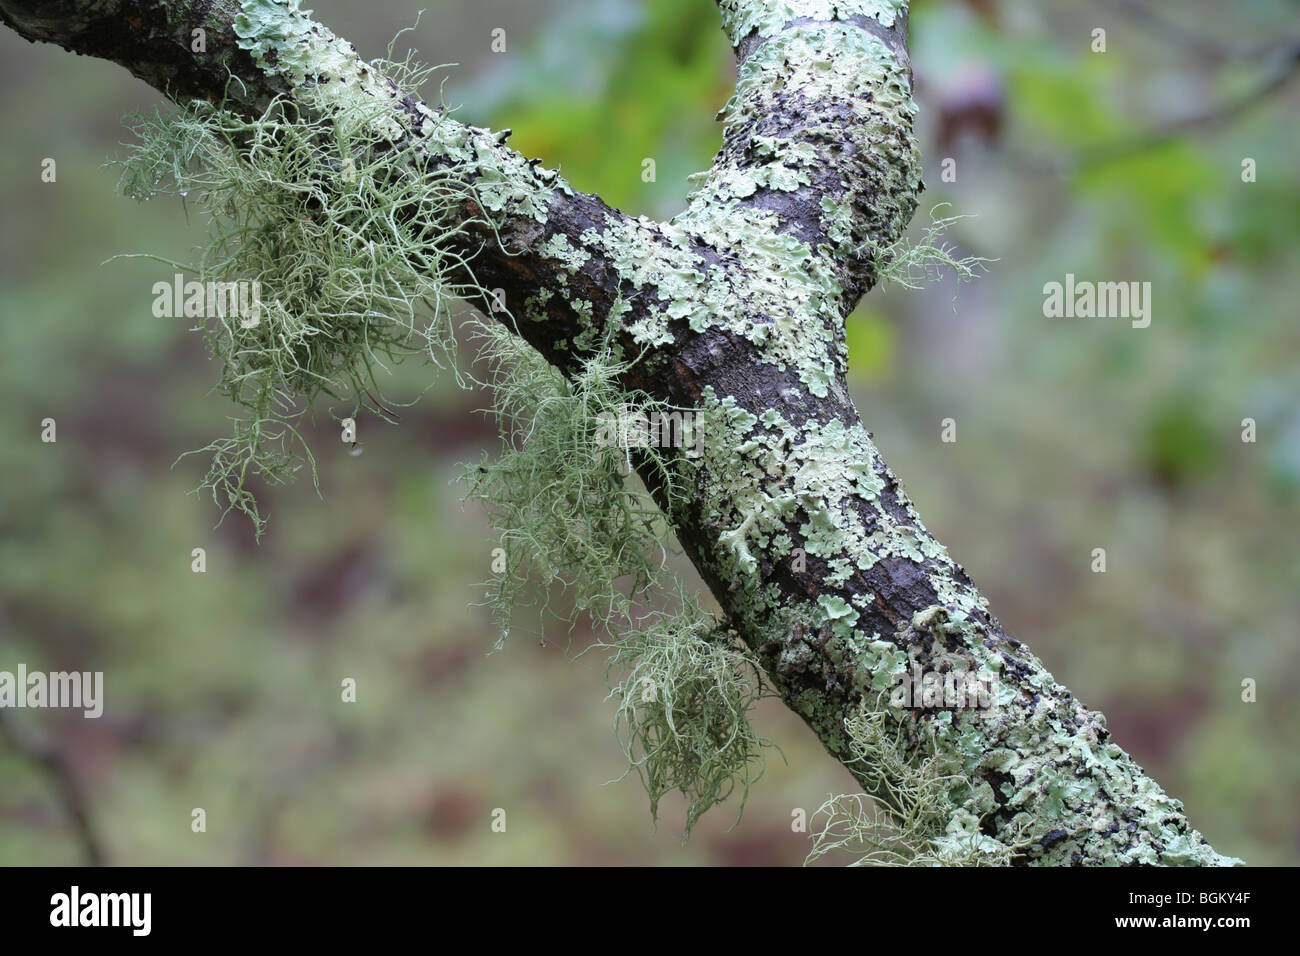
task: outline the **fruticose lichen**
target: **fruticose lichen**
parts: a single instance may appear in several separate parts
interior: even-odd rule
[[[895,284],[907,289],[916,290],[939,279],[945,270],[951,271],[958,283],[974,279],[990,260],[982,257],[957,257],[955,247],[944,240],[944,231],[966,216],[935,217],[935,213],[944,203],[931,210],[931,222],[926,226],[922,237],[910,242],[902,238],[885,250],[881,258],[884,264],[879,273],[882,283]]]
[[[662,404],[619,388],[618,379],[630,363],[616,360],[608,347],[588,360],[573,380],[568,380],[501,324],[479,323],[480,352],[492,366],[493,408],[501,426],[502,452],[465,470],[469,499],[479,503],[501,531],[505,569],[494,575],[488,600],[505,636],[516,608],[535,599],[548,609],[555,582],[572,594],[571,624],[581,612],[600,626],[613,627],[634,617],[637,602],[662,579],[667,555],[662,541],[672,533],[650,495],[625,481],[632,470],[634,454],[660,472],[669,501],[681,494],[657,447],[629,448],[598,441],[606,421],[663,409]]]
[[[980,799],[965,774],[955,771],[929,727],[919,731],[930,736],[918,742],[904,740],[908,730],[889,709],[884,694],[844,723],[868,793],[830,797],[814,814],[813,845],[804,863],[812,862],[838,849],[862,854],[850,865],[963,866],[1005,866],[1030,845],[1024,838],[1008,841],[996,839],[981,831],[981,821],[992,809],[992,801]]]
[[[482,290],[453,275],[464,262],[455,251],[454,237],[474,223],[452,215],[477,193],[463,173],[433,170],[413,176],[416,159],[409,150],[395,149],[374,121],[389,107],[363,99],[347,109],[324,107],[307,116],[302,105],[277,99],[251,121],[218,106],[196,101],[167,117],[139,118],[134,128],[140,140],[122,166],[121,190],[141,200],[166,191],[190,197],[210,219],[209,242],[192,265],[162,260],[202,281],[255,281],[261,289],[260,314],[253,320],[237,315],[206,315],[199,325],[221,370],[218,388],[244,413],[234,420],[233,434],[206,447],[213,460],[204,484],[222,510],[245,510],[261,532],[263,521],[247,481],[255,474],[272,485],[288,481],[306,461],[314,473],[314,462],[297,427],[321,393],[348,403],[339,417],[354,415],[363,402],[386,414],[376,370],[416,353],[438,361],[451,346],[451,305]]]
[[[650,798],[652,815],[657,817],[660,798],[677,789],[687,798],[686,837],[705,811],[729,798],[738,788],[741,792],[736,818],[738,823],[751,785],[763,774],[765,749],[772,743],[756,733],[749,718],[753,705],[767,692],[760,665],[737,637],[709,624],[690,598],[682,596],[682,612],[670,615],[654,615],[611,645],[610,671],[622,673],[610,696],[618,700],[618,734],[633,770],[639,775]]]
[[[500,148],[487,132],[465,127],[419,105],[413,96],[426,71],[407,62],[360,64],[351,48],[308,19],[298,3],[248,2],[235,28],[258,63],[292,82],[295,99],[275,99],[252,120],[208,103],[193,102],[173,115],[138,120],[139,143],[123,164],[122,191],[141,200],[169,191],[191,198],[211,220],[210,241],[193,266],[167,262],[203,281],[258,281],[264,296],[256,323],[221,314],[199,322],[221,370],[219,389],[242,410],[231,436],[208,445],[213,460],[204,484],[221,508],[248,512],[260,534],[263,524],[249,478],[280,484],[314,461],[297,428],[321,393],[387,413],[376,371],[411,354],[454,361],[451,308],[458,300],[487,298],[455,238],[473,225],[495,232],[495,220],[467,220],[464,209],[546,220],[551,189],[568,190],[559,178]],[[671,503],[676,479],[655,446],[631,449],[594,440],[603,415],[677,411],[620,388],[617,379],[634,360],[601,343],[593,308],[575,297],[571,305],[588,318],[587,339],[572,346],[593,352],[568,381],[506,327],[515,321],[507,310],[501,323],[469,320],[491,365],[505,451],[468,470],[469,494],[497,519],[507,568],[495,577],[489,599],[506,635],[516,607],[532,601],[546,609],[556,581],[572,589],[569,622],[583,615],[607,631],[613,669],[631,674],[614,693],[650,678],[659,689],[653,701],[621,696],[617,719],[632,769],[645,781],[655,811],[664,792],[678,788],[688,795],[687,833],[702,813],[761,773],[763,743],[750,728],[747,713],[760,692],[743,649],[716,639],[716,625],[690,600],[648,611],[646,596],[676,590],[665,567],[668,526],[649,495],[624,483],[634,466],[651,469]],[[542,249],[573,273],[591,255],[556,235]],[[626,307],[617,303],[603,319],[609,328]]]
[[[676,789],[687,797],[686,836],[704,812],[740,789],[739,814],[751,783],[762,774],[765,741],[752,728],[748,714],[765,691],[757,662],[738,640],[724,632],[687,596],[667,567],[664,542],[672,533],[650,495],[625,482],[635,464],[657,477],[670,510],[680,499],[679,477],[662,449],[650,445],[633,448],[601,442],[600,431],[609,420],[674,411],[662,403],[619,387],[618,378],[632,362],[616,360],[606,345],[569,381],[501,325],[482,324],[479,330],[495,373],[491,379],[504,447],[501,454],[466,469],[470,499],[479,502],[500,530],[505,562],[489,584],[488,599],[501,627],[500,648],[518,607],[540,605],[575,626],[582,615],[608,635],[596,645],[611,650],[609,670],[620,677],[610,695],[617,700],[616,726],[630,766],[644,784],[656,819],[661,797]],[[570,593],[570,603],[557,611],[551,602],[557,585]],[[660,596],[677,594],[668,608],[648,606]]]

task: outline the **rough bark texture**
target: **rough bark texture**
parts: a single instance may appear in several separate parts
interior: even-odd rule
[[[907,757],[937,753],[945,770],[963,779],[951,789],[951,834],[1007,853],[1014,862],[1044,864],[1224,864],[1169,798],[1109,736],[1103,716],[1082,706],[1021,643],[1007,636],[961,567],[926,530],[894,474],[884,464],[847,393],[844,323],[912,216],[921,187],[906,43],[906,4],[898,0],[717,0],[740,66],[737,90],[724,109],[724,144],[703,184],[680,215],[663,224],[626,216],[506,147],[502,136],[462,124],[404,95],[290,0],[0,0],[0,18],[21,36],[112,60],[177,100],[227,98],[227,105],[254,114],[276,94],[292,98],[311,87],[340,108],[351,102],[391,103],[383,133],[397,145],[415,145],[432,166],[455,166],[474,178],[484,209],[463,209],[465,219],[490,218],[508,255],[485,230],[466,245],[478,286],[504,289],[522,335],[559,369],[573,371],[609,324],[630,353],[647,352],[625,384],[701,413],[706,442],[699,462],[677,461],[687,502],[670,515],[674,528],[738,634],[759,657],[782,697],[861,781],[868,779],[844,725],[865,703],[880,709],[900,675],[923,670],[995,674],[993,707],[932,707],[891,713]],[[206,53],[190,52],[193,29],[206,30]]]

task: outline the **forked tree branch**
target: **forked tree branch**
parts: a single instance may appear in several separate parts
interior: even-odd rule
[[[903,0],[717,0],[739,64],[739,85],[724,110],[724,145],[684,212],[666,223],[628,217],[504,146],[504,139],[406,96],[291,0],[0,0],[0,18],[22,36],[114,61],[178,101],[201,97],[254,115],[275,96],[316,110],[388,104],[375,129],[393,143],[418,149],[425,168],[455,168],[475,182],[481,207],[457,210],[471,228],[463,241],[477,287],[505,289],[520,333],[556,367],[572,375],[607,332],[640,359],[622,383],[679,406],[699,409],[711,426],[700,460],[675,464],[687,494],[667,507],[674,530],[724,610],[727,622],[758,657],[779,694],[872,794],[896,809],[908,784],[863,762],[862,714],[888,716],[894,755],[938,769],[951,807],[946,839],[955,856],[1037,864],[1225,864],[1154,781],[1110,738],[1103,716],[1079,703],[1023,644],[1007,636],[964,571],[926,529],[859,419],[846,387],[845,317],[874,283],[915,210],[920,183]],[[893,709],[885,702],[901,676],[921,671],[993,676],[991,706]],[[194,29],[206,31],[205,52],[193,52]]]

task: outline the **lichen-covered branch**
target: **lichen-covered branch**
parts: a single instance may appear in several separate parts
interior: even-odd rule
[[[596,354],[616,354],[622,389],[699,413],[700,455],[678,452],[641,473],[743,643],[784,699],[807,723],[932,861],[1052,864],[1224,864],[1171,799],[1110,738],[1102,715],[1081,705],[1022,644],[1006,635],[961,567],[929,533],[864,427],[846,389],[845,317],[881,275],[915,209],[921,186],[903,0],[717,0],[739,63],[739,84],[724,110],[724,146],[684,211],[668,223],[628,217],[509,149],[504,136],[463,124],[403,91],[289,0],[0,0],[0,18],[22,36],[113,60],[181,102],[197,97],[254,118],[276,100],[318,120],[365,114],[375,138],[412,160],[405,176],[452,172],[469,188],[422,226],[448,232],[453,271],[472,297],[503,288],[511,325],[557,369],[575,379]],[[889,698],[904,676],[920,673],[989,675],[990,697],[979,706],[892,706]],[[206,48],[194,52],[195,29],[206,30]]]

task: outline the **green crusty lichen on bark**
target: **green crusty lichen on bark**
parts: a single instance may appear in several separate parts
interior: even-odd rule
[[[300,0],[246,0],[233,22],[240,47],[248,51],[265,72],[284,77],[293,87],[301,87],[311,78],[323,106],[339,112],[374,112],[374,123],[382,124],[384,133],[394,142],[402,136],[402,127],[397,118],[398,89],[360,61],[354,48],[311,19],[309,11],[300,9]],[[372,111],[369,107],[375,103],[390,106],[388,110]]]
[[[555,241],[545,249],[572,272],[576,255],[599,255],[629,285],[659,299],[658,307],[643,311],[622,325],[635,344],[657,347],[675,341],[673,322],[684,323],[696,333],[723,328],[765,348],[774,366],[795,369],[813,394],[825,396],[836,367],[831,360],[836,333],[824,317],[842,292],[805,243],[777,231],[778,218],[765,211],[740,208],[731,219],[710,217],[689,223],[659,223],[607,213],[603,228],[588,228],[579,237],[581,251]],[[721,260],[742,263],[743,274],[705,261],[704,249],[715,251]],[[819,343],[811,349],[803,341],[810,335]]]
[[[865,862],[922,865],[1000,865],[1014,862],[1043,865],[1235,865],[1241,861],[1217,854],[1187,822],[1180,803],[1163,792],[1109,737],[1102,715],[1079,705],[1025,649],[1012,649],[962,613],[934,604],[915,613],[909,624],[885,639],[852,626],[857,621],[845,601],[822,594],[810,608],[811,629],[773,637],[782,648],[772,666],[772,679],[792,708],[802,714],[826,745],[863,783],[865,795],[833,797],[822,808],[823,819],[810,860],[832,849],[857,849]],[[909,708],[890,696],[902,676],[918,672],[979,676],[989,694],[978,702]],[[819,683],[827,673],[848,679],[849,686],[823,692]],[[876,812],[867,811],[863,796],[876,800]]]
[[[863,633],[822,639],[823,653],[841,639],[856,657],[852,669],[856,708],[842,715],[847,765],[856,772],[884,815],[867,816],[855,797],[832,798],[822,810],[827,816],[812,856],[822,855],[828,844],[868,851],[867,861],[922,864],[1149,865],[1233,865],[1241,861],[1218,855],[1186,821],[1180,803],[1167,795],[1109,737],[1102,714],[1083,708],[1023,647],[1013,651],[960,612],[934,604],[919,611],[887,641],[867,640]],[[978,674],[989,689],[987,701],[906,709],[885,695],[903,674]],[[803,694],[800,701],[814,709],[831,705],[814,694]],[[796,675],[778,663],[778,682]],[[883,845],[891,849],[884,859],[877,854]],[[814,722],[828,717],[814,712]]]
[[[783,547],[775,547],[789,522],[794,524],[806,553],[823,559],[830,570],[823,583],[832,588],[843,586],[855,570],[868,570],[884,557],[901,557],[955,569],[945,549],[930,536],[906,496],[893,492],[893,507],[885,508],[885,467],[875,446],[859,422],[809,420],[797,428],[773,408],[756,417],[746,411],[730,396],[719,400],[711,387],[705,387],[700,413],[710,441],[705,444],[702,463],[706,518],[713,524],[730,527],[719,539],[735,560],[730,581],[740,588],[758,571],[757,550],[770,564],[789,558],[793,540],[785,534]],[[977,601],[972,590],[943,580],[956,601]],[[867,523],[856,509],[865,504],[871,508],[872,520]]]
[[[932,863],[1223,863],[1168,798],[1110,739],[1099,716],[1081,707],[1024,647],[988,630],[987,603],[924,525],[856,416],[757,406],[751,396],[704,388],[699,409],[706,441],[691,495],[715,541],[705,558],[735,622],[764,661],[780,694],[886,810],[910,861]],[[842,321],[854,272],[879,277],[914,211],[921,185],[908,69],[900,38],[891,34],[901,3],[722,2],[727,28],[742,59],[736,91],[721,113],[727,125],[722,152],[683,213],[666,226],[644,223],[619,246],[627,269],[667,304],[663,318],[645,318],[631,332],[647,345],[671,342],[670,320],[685,320],[697,333],[717,328],[744,337],[775,368],[794,371],[813,397],[837,394],[844,361]],[[996,677],[987,707],[898,710],[879,704],[901,675],[917,667],[948,673],[980,673]],[[930,602],[900,626],[877,629],[883,617],[862,578],[882,564]],[[797,548],[815,580],[803,592],[780,585]],[[818,222],[788,223],[777,210],[810,210]],[[704,266],[701,244],[729,266]],[[792,240],[773,247],[772,234]],[[761,191],[775,201],[754,202]]]
[[[768,37],[741,62],[736,90],[720,114],[727,127],[723,149],[682,213],[663,229],[685,254],[689,241],[713,249],[728,266],[701,271],[688,258],[683,270],[669,273],[667,319],[687,318],[693,331],[724,327],[764,350],[764,358],[779,369],[793,369],[814,397],[824,398],[848,361],[843,338],[843,315],[851,306],[839,274],[845,253],[861,258],[874,271],[878,256],[906,229],[920,188],[919,160],[910,131],[914,107],[906,74],[895,51],[884,40],[854,23],[798,23]],[[816,239],[809,239],[776,211],[750,201],[756,192],[793,193],[813,189],[816,176],[841,167],[848,173],[829,185],[832,195],[812,196],[807,205],[819,219]],[[653,321],[649,329],[636,331],[655,343],[669,341],[669,331]],[[800,115],[800,122],[784,132],[771,118]],[[856,160],[846,157],[845,142],[853,143]]]
[[[874,260],[878,244],[889,244],[906,228],[920,187],[919,164],[909,132],[914,106],[897,54],[882,40],[855,24],[811,23],[794,26],[770,37],[743,61],[736,92],[722,112],[730,140],[743,141],[743,147],[725,148],[682,214],[666,224],[612,214],[579,237],[580,246],[608,262],[624,282],[658,299],[658,309],[642,310],[624,326],[635,343],[652,348],[675,341],[674,323],[684,323],[695,334],[719,329],[747,339],[776,369],[793,370],[814,397],[825,398],[848,360],[842,333],[846,294],[836,272],[836,253],[850,247]],[[861,142],[861,175],[845,177],[838,198],[818,207],[825,219],[820,232],[830,240],[813,244],[796,233],[779,213],[748,202],[759,190],[787,194],[810,187],[818,170],[841,164],[844,137]],[[843,103],[847,114],[804,125],[796,135],[751,132],[750,127],[783,110],[774,97],[776,88],[813,102]],[[872,16],[892,25],[896,4],[792,4],[772,22],[798,17]],[[557,243],[554,258],[569,268],[573,251]],[[882,210],[881,216],[855,221],[853,208]],[[856,183],[873,192],[868,203]]]
[[[780,31],[785,24],[798,19],[825,21],[859,18],[875,20],[885,27],[891,27],[904,7],[904,0],[773,0],[761,3],[750,0],[719,0],[725,28],[734,45],[752,34],[766,36]]]
[[[454,161],[473,179],[482,205],[491,212],[521,214],[545,224],[553,190],[573,191],[555,172],[536,168],[516,152],[501,145],[490,131],[461,124],[422,104],[360,58],[354,47],[311,19],[310,11],[301,9],[301,0],[247,0],[233,22],[240,44],[268,74],[283,76],[294,88],[312,85],[317,104],[330,112],[342,115],[365,115],[375,131],[396,144],[410,133],[421,135],[427,153]]]
[[[706,388],[700,409],[707,442],[696,485],[708,525],[723,528],[718,540],[722,576],[743,616],[767,633],[775,684],[789,705],[804,717],[831,751],[871,785],[897,830],[894,850],[906,846],[913,862],[954,863],[1222,864],[1236,862],[1217,855],[1187,823],[1179,807],[1110,739],[1101,716],[1080,706],[1025,648],[990,634],[974,615],[987,612],[984,600],[923,526],[859,424],[810,420],[795,428],[774,408],[757,415]],[[916,612],[907,625],[884,637],[859,626],[870,603],[847,587],[850,574],[885,559],[912,563],[927,575],[938,602]],[[889,712],[889,734],[875,733],[866,749],[860,721],[879,714],[879,697],[913,668],[942,673],[976,673],[992,677],[991,699],[976,707]],[[767,581],[797,542],[828,569],[816,598],[800,602]],[[923,785],[925,813],[899,796]],[[881,767],[909,767],[905,775],[880,778]],[[946,814],[939,826],[933,812],[940,804]]]
[[[920,189],[920,160],[910,128],[916,111],[906,69],[895,49],[880,37],[852,23],[800,23],[764,40],[742,63],[735,92],[721,112],[727,123],[741,130],[759,129],[764,119],[798,104],[836,104],[837,109],[825,114],[812,110],[784,139],[752,133],[741,149],[726,153],[727,164],[715,168],[692,200],[692,214],[699,217],[710,207],[734,205],[736,194],[759,185],[793,190],[809,170],[821,166],[846,170],[840,189],[821,197],[825,230],[858,247],[865,244],[875,257],[906,230]],[[857,224],[847,212],[855,207],[871,211],[871,217]],[[842,154],[846,139],[858,147],[853,158]]]
[[[942,639],[949,655],[967,659],[985,673],[997,674],[992,706],[939,713],[928,721],[952,772],[979,784],[971,791],[980,797],[977,804],[964,807],[992,823],[982,827],[1028,862],[1043,865],[1233,865],[1242,862],[1216,853],[1188,823],[1179,802],[1169,797],[1109,736],[1103,715],[1080,705],[1024,647],[1012,651],[994,642],[980,625],[946,609],[933,637]]]

